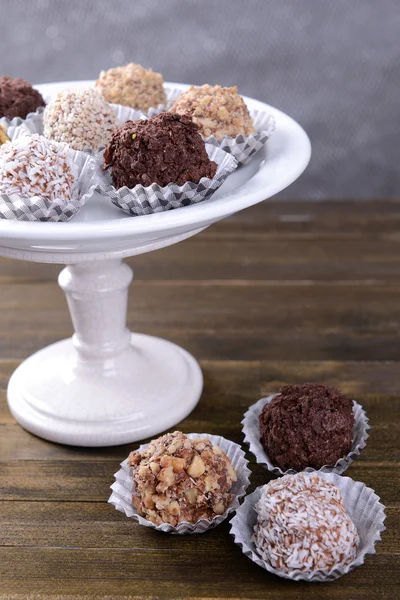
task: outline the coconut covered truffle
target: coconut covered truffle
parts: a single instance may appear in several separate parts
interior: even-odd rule
[[[230,489],[237,480],[235,471],[229,459],[219,447],[213,444],[207,438],[190,439],[181,432],[177,431],[162,436],[152,441],[147,449],[140,453],[136,451],[131,453],[128,459],[129,464],[132,468],[132,475],[135,486],[132,501],[139,514],[157,525],[168,523],[174,526],[181,522],[195,523],[200,519],[210,520],[217,515],[223,514],[233,499]]]
[[[0,78],[0,117],[6,117],[11,120],[15,117],[25,118],[29,113],[34,112],[40,107],[45,105],[44,100],[40,93],[36,90],[26,81],[20,78],[12,78],[8,76],[4,76]]]
[[[317,569],[330,570],[335,567],[346,565],[355,559],[359,542],[359,538],[356,527],[347,513],[340,490],[333,484],[314,474],[299,473],[295,475],[287,475],[271,482],[264,486],[262,496],[256,505],[257,521],[255,528],[255,542],[259,555],[273,567],[290,574],[294,569],[309,573]]]
[[[200,87],[192,86],[178,98],[169,111],[190,116],[200,128],[200,132],[206,138],[214,135],[219,141],[225,137],[235,137],[241,134],[247,136],[255,131],[253,121],[243,99],[237,92],[237,87],[226,88],[218,85],[214,86],[207,84]]]
[[[318,469],[325,465],[335,465],[338,459],[347,455],[351,448],[354,429],[353,401],[335,389],[319,384],[286,385],[270,403],[265,405],[259,417],[261,442],[272,463],[283,470],[292,469],[300,471],[308,467]]]
[[[71,197],[72,189],[77,177],[77,169],[70,156],[68,147],[64,144],[54,142],[36,134],[29,137],[20,136],[17,140],[0,146],[0,193],[9,195],[16,194],[31,197],[37,196],[49,201],[60,200],[68,201]]]
[[[115,112],[96,89],[76,89],[59,92],[45,110],[43,123],[45,137],[57,141],[66,143],[75,150],[88,150],[97,151],[102,147],[106,146],[110,139],[112,132],[117,128],[117,122]]]
[[[131,188],[138,184],[146,186],[156,183],[162,187],[172,183],[182,186],[188,181],[198,183],[202,177],[213,178],[217,169],[216,163],[210,160],[207,154],[204,142],[199,132],[198,127],[189,117],[168,113],[162,113],[148,120],[128,121],[113,134],[109,145],[105,150],[103,155],[105,168],[110,168],[113,181],[116,188],[126,187]]]
[[[134,109],[147,111],[151,107],[156,107],[160,104],[166,104],[167,101],[163,85],[163,77],[158,73],[134,63],[130,63],[124,66],[112,68],[107,71],[102,71],[96,83],[97,88],[108,102],[115,103],[134,108]]]

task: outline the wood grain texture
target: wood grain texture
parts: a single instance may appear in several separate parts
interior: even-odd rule
[[[61,267],[0,259],[0,600],[61,600],[159,598],[253,598],[301,600],[338,599],[395,599],[400,557],[399,449],[400,343],[400,200],[363,202],[270,202],[234,216],[184,243],[128,260],[136,273],[131,292],[128,320],[131,329],[162,336],[185,347],[200,360],[205,379],[204,395],[193,413],[179,427],[184,431],[216,432],[242,444],[240,421],[248,405],[289,382],[315,381],[337,386],[364,405],[372,427],[366,448],[345,474],[374,488],[387,508],[387,529],[374,557],[369,555],[365,565],[333,583],[318,585],[288,582],[268,574],[245,557],[230,535],[228,522],[201,536],[178,537],[159,534],[125,518],[106,503],[115,470],[131,449],[130,445],[101,449],[72,448],[49,443],[25,432],[13,420],[6,403],[6,386],[11,373],[25,357],[43,346],[70,335],[72,330],[65,299],[55,280]],[[248,454],[252,471],[250,491],[271,478]]]

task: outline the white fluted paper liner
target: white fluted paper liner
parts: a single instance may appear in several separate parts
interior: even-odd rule
[[[272,401],[279,394],[272,394],[267,397],[259,400],[247,410],[242,421],[244,438],[245,443],[248,444],[251,452],[255,457],[258,464],[260,464],[269,471],[278,475],[294,474],[298,471],[291,469],[284,471],[272,463],[261,443],[259,421],[259,416],[264,406]],[[362,406],[353,400],[353,412],[355,420],[353,440],[351,450],[346,456],[341,458],[333,465],[325,465],[316,471],[319,472],[342,474],[357,457],[366,445],[366,441],[369,435],[368,431],[370,428],[367,416]],[[313,472],[317,470],[309,467],[303,470],[309,472]]]
[[[45,107],[39,107],[36,111],[28,114],[25,118],[15,117],[11,120],[6,117],[0,118],[0,125],[4,126],[6,130],[8,136],[11,140],[16,139],[15,137],[17,129],[18,129],[28,121],[36,117],[40,123],[42,122],[43,114]],[[29,128],[25,130],[25,135],[26,134],[29,134]],[[38,133],[36,130],[32,133]],[[23,132],[23,129],[19,134]]]
[[[230,520],[231,528],[230,532],[234,537],[235,543],[241,546],[243,553],[259,566],[278,576],[297,581],[304,580],[311,582],[325,582],[332,581],[347,573],[356,567],[363,564],[367,554],[375,554],[375,544],[381,540],[381,533],[386,529],[383,523],[386,517],[383,506],[375,492],[363,483],[355,481],[348,477],[344,477],[334,473],[323,473],[319,472],[318,475],[337,486],[341,491],[347,512],[357,528],[360,540],[356,557],[352,562],[344,566],[335,567],[330,570],[319,569],[306,574],[298,569],[286,573],[272,566],[259,555],[254,540],[254,530],[257,520],[257,515],[255,507],[261,496],[264,486],[259,487],[251,494],[246,497],[243,503],[237,510],[235,516]]]
[[[264,145],[275,129],[275,120],[273,116],[262,111],[254,110],[249,112],[254,122],[255,132],[247,136],[239,135],[234,138],[226,136],[222,140],[218,140],[214,135],[204,139],[205,141],[219,147],[234,156],[238,162],[238,166],[246,164]]]
[[[141,113],[145,118],[150,118],[168,110],[172,105],[177,98],[185,92],[181,88],[175,87],[167,87],[169,88],[164,87],[165,92],[167,101],[166,104],[162,103],[155,107],[151,107],[146,111],[141,110],[137,112]]]
[[[121,469],[115,475],[115,482],[111,485],[112,493],[108,501],[119,511],[124,513],[127,517],[136,519],[143,526],[150,527],[163,532],[174,534],[193,534],[202,533],[217,526],[228,517],[231,512],[239,507],[239,499],[243,497],[249,484],[249,477],[251,473],[247,466],[248,462],[245,457],[245,453],[239,445],[220,436],[203,433],[193,433],[187,435],[190,439],[205,438],[211,441],[213,445],[218,445],[230,460],[237,474],[237,481],[233,485],[231,491],[234,497],[226,511],[221,515],[217,515],[211,520],[201,519],[196,523],[182,522],[175,527],[167,523],[158,526],[139,515],[132,503],[132,495],[134,487],[134,482],[131,475],[131,469],[128,465],[128,458],[121,463]],[[143,451],[149,444],[139,446],[139,452]]]
[[[139,111],[127,106],[125,106],[118,104],[111,104],[111,106],[114,110],[116,115],[117,121],[119,126],[123,125],[126,121],[131,120],[144,120],[147,118],[142,111]]]
[[[75,173],[75,181],[71,190],[71,196],[67,200],[64,198],[49,200],[39,196],[27,196],[19,194],[9,194],[0,193],[0,219],[16,220],[21,221],[43,221],[64,222],[68,221],[75,215],[76,215],[85,203],[87,199],[91,197],[96,188],[95,174],[96,170],[96,162],[95,158],[85,153],[68,149],[68,154],[73,164],[73,168]]]
[[[254,122],[255,132],[247,136],[239,135],[234,138],[227,136],[220,140],[213,136],[205,138],[205,142],[213,145],[233,155],[238,162],[238,166],[246,164],[262,147],[275,129],[275,120],[272,115],[264,111],[252,110],[250,114]],[[169,88],[166,92],[167,100],[167,104],[161,104],[154,108],[150,108],[147,112],[141,111],[136,111],[139,116],[135,117],[140,119],[140,115],[150,118],[162,112],[169,110],[176,99],[183,93],[181,89],[177,88]]]
[[[146,187],[137,184],[134,188],[123,187],[118,189],[114,187],[109,169],[104,172],[102,155],[98,156],[97,182],[99,194],[109,198],[113,204],[132,216],[140,216],[188,206],[210,198],[226,179],[237,167],[237,161],[233,156],[216,147],[205,143],[206,150],[210,159],[216,162],[218,166],[214,178],[201,178],[198,183],[186,182],[182,187],[172,183],[166,186],[162,187],[155,183]]]

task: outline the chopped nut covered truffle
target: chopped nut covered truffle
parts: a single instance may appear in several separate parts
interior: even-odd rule
[[[146,69],[140,65],[133,63],[126,64],[128,65],[113,68],[101,72],[99,78],[96,82],[96,86],[108,102],[129,106],[135,109],[147,111],[151,107],[156,107],[160,104],[166,104],[166,98],[163,86],[163,79],[161,74],[154,72],[150,69]]]
[[[254,124],[242,97],[237,92],[237,87],[225,88],[218,85],[212,86],[207,84],[200,87],[192,86],[178,98],[170,109],[170,112],[187,115],[199,126],[202,134],[205,138],[213,136],[220,140],[226,137],[235,137],[240,134],[247,136],[254,132]]]
[[[132,468],[132,475],[135,485],[132,501],[139,514],[156,524],[169,523],[174,526],[181,522],[195,523],[202,518],[210,520],[217,515],[223,514],[231,502],[233,497],[229,492],[233,484],[237,479],[235,471],[229,459],[219,447],[214,445],[206,438],[191,439],[181,432],[177,431],[163,436],[151,442],[148,448],[141,453],[137,451],[131,453],[128,459],[129,464]]]

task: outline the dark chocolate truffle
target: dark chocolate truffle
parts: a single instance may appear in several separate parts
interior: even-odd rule
[[[138,184],[146,186],[156,183],[162,187],[172,183],[183,186],[188,181],[198,183],[202,177],[213,178],[217,169],[216,163],[210,160],[205,149],[205,144],[199,132],[199,128],[189,117],[172,113],[162,113],[148,120],[128,121],[121,127],[113,133],[110,144],[104,151],[103,155],[105,168],[111,167],[111,172],[114,185],[118,188],[125,186],[131,189]]]
[[[3,76],[0,80],[0,117],[6,117],[10,119],[17,117],[25,118],[30,112],[35,112],[38,107],[45,106],[44,100],[40,93],[36,90],[26,81],[20,78],[12,78],[8,76]]]
[[[337,390],[323,385],[309,384],[283,386],[279,393],[269,404],[265,405],[259,417],[261,442],[271,461],[283,470],[292,469],[300,471],[308,467],[318,469],[325,465],[334,465],[338,459],[346,455],[351,449],[354,425],[353,402]]]

